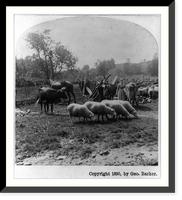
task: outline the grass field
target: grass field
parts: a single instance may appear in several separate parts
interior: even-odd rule
[[[16,114],[16,123],[15,143],[16,157],[15,161],[17,165],[96,165],[100,166],[109,165],[121,165],[125,166],[130,165],[158,165],[158,101],[156,100],[151,103],[143,104],[137,107],[136,108],[139,116],[138,120],[134,118],[130,120],[125,119],[115,120],[109,120],[105,119],[105,122],[89,121],[91,122],[78,122],[78,118],[74,118],[74,123],[70,122],[67,110],[65,105],[54,105],[54,114],[50,114],[40,113],[40,107],[35,107],[34,103],[33,105],[19,106],[22,111],[30,110],[31,112],[26,115]]]

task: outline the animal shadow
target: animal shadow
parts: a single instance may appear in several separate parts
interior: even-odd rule
[[[139,105],[135,107],[136,110],[147,111],[151,111],[154,110],[149,107],[143,105]]]

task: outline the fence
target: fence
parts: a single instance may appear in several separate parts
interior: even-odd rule
[[[40,86],[29,86],[27,87],[17,87],[16,90],[16,97],[15,95],[16,102],[16,106],[20,105],[27,104],[35,103],[37,99],[38,92],[38,88],[39,90]],[[79,87],[78,84],[74,84],[73,87],[74,85],[74,91],[77,102],[79,102],[83,101],[83,97]]]
[[[16,88],[16,101],[28,100],[35,99],[36,99],[38,92],[38,88],[41,86],[31,86],[27,87],[22,87]]]

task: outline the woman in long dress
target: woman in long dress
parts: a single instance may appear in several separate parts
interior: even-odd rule
[[[126,96],[124,90],[125,86],[124,81],[125,80],[121,78],[119,83],[118,83],[116,91],[116,95],[118,98],[118,100],[126,100]]]

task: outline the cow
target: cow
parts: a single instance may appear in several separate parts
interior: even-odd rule
[[[138,91],[138,87],[137,86],[134,82],[129,82],[131,83],[126,84],[124,90],[126,94],[128,100],[130,104],[132,104],[133,107],[134,105],[135,102],[137,106],[138,104],[136,96]]]
[[[99,101],[102,101],[104,99],[105,95],[105,86],[102,81],[99,83],[98,84],[96,87],[98,91],[99,95]]]
[[[56,89],[60,89],[64,87],[66,88],[65,91],[66,93],[67,91],[68,99],[68,105],[69,105],[71,100],[71,96],[70,93],[71,93],[74,99],[74,103],[76,103],[76,100],[75,95],[73,91],[73,84],[71,82],[67,81],[59,82],[55,82],[50,79],[49,80],[51,88]]]
[[[61,99],[59,98],[68,99],[68,96],[66,92],[65,93],[65,88],[60,89],[58,90],[50,88],[42,87],[40,89],[39,87],[38,99],[36,103],[36,107],[39,102],[40,102],[41,106],[41,113],[42,111],[42,103],[44,103],[44,111],[47,112],[49,111],[49,104],[51,104],[51,113],[53,113],[53,103],[56,103]],[[46,108],[47,105],[47,110]]]
[[[117,85],[113,84],[107,84],[105,87],[105,95],[104,95],[106,99],[113,100],[114,97],[116,93]]]

